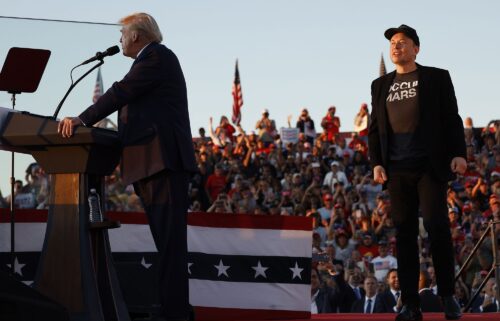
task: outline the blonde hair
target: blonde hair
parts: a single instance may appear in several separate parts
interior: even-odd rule
[[[119,21],[120,24],[138,32],[148,40],[154,42],[162,43],[163,38],[161,32],[154,18],[150,15],[146,13],[135,13],[122,18]]]

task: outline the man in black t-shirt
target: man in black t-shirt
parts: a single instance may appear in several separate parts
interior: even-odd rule
[[[457,173],[464,173],[467,166],[463,125],[459,114],[451,77],[446,70],[418,65],[415,61],[419,50],[420,43],[416,30],[406,25],[388,29],[384,35],[390,42],[390,56],[397,70],[377,79],[372,84],[372,120],[369,130],[369,150],[375,181],[387,185],[391,199],[392,216],[396,230],[396,241],[398,269],[403,307],[396,318],[397,321],[422,320],[418,293],[419,261],[417,240],[419,223],[418,214],[420,208],[429,235],[439,292],[443,302],[446,319],[459,319],[461,315],[459,306],[453,297],[454,289],[454,259],[446,203],[447,182]]]

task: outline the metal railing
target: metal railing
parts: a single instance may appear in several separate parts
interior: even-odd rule
[[[486,276],[472,296],[467,304],[464,309],[464,312],[468,312],[470,310],[471,306],[477,297],[481,292],[487,282],[492,276],[493,274],[495,275],[496,291],[496,299],[498,300],[500,297],[500,257],[498,256],[498,252],[497,235],[495,226],[500,223],[500,221],[496,220],[492,220],[484,224],[488,226],[487,227],[480,238],[467,258],[460,269],[455,277],[455,283],[459,279],[461,275],[467,268],[469,264],[476,252],[482,244],[486,237],[490,234],[491,241],[492,245],[493,262],[490,270]]]

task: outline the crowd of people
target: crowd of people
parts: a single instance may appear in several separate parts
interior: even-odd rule
[[[341,123],[334,106],[330,107],[319,123],[315,123],[305,107],[294,125],[290,115],[287,126],[278,129],[267,108],[262,111],[262,116],[251,130],[233,126],[224,115],[216,126],[211,118],[207,130],[200,128],[198,137],[193,141],[198,168],[190,183],[190,211],[243,214],[306,216],[313,218],[313,266],[311,278],[311,309],[312,313],[348,312],[396,312],[400,304],[395,243],[395,230],[391,215],[391,200],[381,184],[374,182],[368,157],[367,132],[369,114],[367,104],[362,104],[354,120],[354,133],[341,132]],[[464,120],[468,167],[466,173],[449,182],[447,201],[457,269],[464,263],[491,220],[500,220],[500,121],[494,121],[481,128],[474,128],[471,117]],[[487,236],[456,285],[456,297],[463,308],[485,277],[493,264],[492,240]],[[14,203],[17,208],[48,208],[49,178],[35,162],[27,168],[25,182],[16,181]],[[419,239],[421,272],[420,293],[423,311],[440,311],[433,267],[426,231],[421,222]],[[123,186],[118,167],[113,175],[106,177],[106,211],[142,211],[141,204],[131,185]],[[495,296],[495,281],[490,279],[472,306],[472,311],[498,311],[498,300]],[[0,197],[0,207],[8,207],[12,196]]]

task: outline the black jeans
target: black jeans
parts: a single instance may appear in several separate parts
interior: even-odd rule
[[[160,315],[168,320],[187,320],[189,315],[189,298],[187,260],[187,220],[189,172],[173,172],[164,170],[156,174],[134,183],[134,188],[143,203],[155,244],[158,250],[158,255],[156,267],[160,303],[161,307]]]
[[[410,170],[404,169],[393,170],[389,167],[388,189],[391,199],[391,213],[396,229],[396,243],[398,267],[398,276],[400,284],[403,304],[419,305],[418,285],[420,264],[417,239],[419,231],[419,207],[423,218],[425,228],[429,235],[433,262],[435,269],[439,296],[448,296],[454,294],[454,252],[452,244],[446,199],[447,195],[447,183],[438,180],[426,165],[419,168]]]

